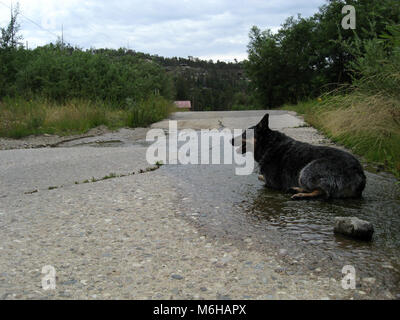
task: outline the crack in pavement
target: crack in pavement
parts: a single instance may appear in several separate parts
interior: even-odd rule
[[[126,174],[119,174],[111,173],[108,175],[101,178],[97,178],[93,177],[91,179],[87,179],[81,182],[75,181],[75,183],[70,185],[76,185],[92,183],[96,183],[102,181],[120,178],[136,175],[143,174],[156,171],[157,170],[163,165],[159,164],[152,167],[149,167],[145,169],[140,169],[136,172],[134,172]],[[42,189],[37,189],[25,192],[23,193],[26,195],[31,195],[39,192],[42,190],[48,190],[48,191],[60,189],[65,187],[69,185],[59,185],[61,186],[49,186],[48,188]]]

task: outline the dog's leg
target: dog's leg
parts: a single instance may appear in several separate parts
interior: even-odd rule
[[[294,194],[303,193],[307,193],[307,190],[306,190],[302,188],[297,187],[293,187],[289,189],[289,192]]]
[[[320,196],[324,194],[323,191],[319,190],[316,190],[310,193],[300,193],[296,194],[291,197],[292,200],[303,200],[315,198]]]
[[[259,175],[258,178],[259,181],[261,181],[265,182],[265,179],[263,175]]]

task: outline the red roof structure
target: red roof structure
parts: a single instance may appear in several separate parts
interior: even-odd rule
[[[175,101],[175,104],[177,108],[182,109],[191,109],[191,101]]]

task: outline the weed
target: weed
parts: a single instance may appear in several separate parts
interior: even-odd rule
[[[400,153],[400,124],[398,120],[400,117],[400,101],[394,97],[390,97],[380,94],[369,94],[357,90],[347,95],[337,94],[329,96],[325,96],[323,102],[319,103],[313,101],[301,103],[295,106],[287,106],[284,108],[304,114],[306,121],[316,128],[321,131],[334,141],[349,148],[355,153],[374,163],[382,163],[385,168],[400,178],[400,160],[398,156]]]

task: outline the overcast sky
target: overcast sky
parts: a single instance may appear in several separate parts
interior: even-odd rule
[[[65,41],[83,48],[113,48],[128,47],[133,50],[170,57],[176,56],[181,57],[192,56],[207,59],[230,61],[234,59],[244,60],[247,56],[248,33],[253,24],[261,28],[276,31],[286,18],[299,13],[306,17],[315,13],[326,0],[250,0],[246,1],[228,0],[139,0],[120,0],[116,1],[104,0],[19,0],[22,16],[20,17],[21,29],[24,41],[28,41],[30,47],[34,47],[55,41],[60,33],[63,24]],[[0,26],[5,27],[9,21],[11,2],[14,6],[18,1],[0,0]]]

